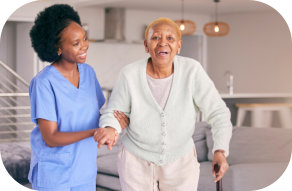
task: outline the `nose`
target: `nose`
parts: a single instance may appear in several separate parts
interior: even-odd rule
[[[89,42],[86,40],[85,39],[82,43],[81,49],[83,50],[87,50],[89,46]]]
[[[162,46],[166,46],[168,42],[166,38],[164,37],[160,39],[159,45]]]

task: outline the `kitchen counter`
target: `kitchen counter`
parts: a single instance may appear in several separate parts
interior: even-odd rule
[[[231,113],[231,120],[233,125],[237,124],[236,123],[237,113],[238,107],[237,109],[236,104],[241,103],[288,103],[292,103],[292,94],[290,93],[236,93],[232,95],[228,94],[220,94],[222,98],[225,102]]]
[[[236,93],[232,95],[228,94],[224,93],[226,94],[220,94],[223,99],[238,99],[245,98],[243,99],[249,98],[247,99],[262,98],[292,98],[292,93],[278,93],[280,94],[272,93]]]

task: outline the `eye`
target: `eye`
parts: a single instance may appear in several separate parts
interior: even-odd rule
[[[154,36],[153,35],[152,40],[158,40],[160,38],[158,36]]]
[[[79,46],[79,42],[75,43],[74,42],[73,46]]]
[[[174,40],[174,38],[170,36],[169,35],[168,40],[172,40],[170,41]]]

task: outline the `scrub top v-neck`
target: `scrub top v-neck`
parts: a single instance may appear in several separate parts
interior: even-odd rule
[[[32,156],[29,177],[31,179],[33,173],[37,173],[37,185],[41,187],[53,188],[56,187],[62,187],[66,188],[72,186],[80,185],[91,181],[95,181],[97,170],[96,162],[97,152],[97,144],[92,137],[80,141],[66,146],[51,148],[47,146],[42,138],[37,122],[38,117],[44,119],[57,122],[59,132],[69,132],[80,131],[97,128],[99,123],[99,111],[105,101],[101,88],[97,80],[94,70],[88,64],[78,64],[79,76],[79,84],[78,88],[71,83],[52,65],[45,67],[31,82],[30,86],[31,116],[32,120],[36,125],[31,134],[31,138]],[[37,171],[32,171],[37,164],[38,166]]]
[[[50,65],[51,69],[51,70],[55,70],[55,73],[60,80],[63,81],[68,84],[68,88],[70,88],[71,85],[74,92],[74,89],[78,90],[80,86],[80,81],[82,78],[82,76],[80,76],[84,73],[79,71],[81,70],[80,69],[83,67],[80,68],[80,64],[77,64],[78,72],[79,72],[78,87],[75,86],[61,74],[57,68],[52,65]]]

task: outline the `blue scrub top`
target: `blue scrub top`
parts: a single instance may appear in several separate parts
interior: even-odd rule
[[[54,66],[50,65],[46,67],[32,79],[29,90],[31,105],[31,119],[36,125],[31,134],[31,143],[32,153],[29,177],[30,182],[40,187],[49,188],[66,188],[83,184],[96,180],[97,168],[96,162],[97,152],[97,144],[92,137],[80,141],[69,145],[51,148],[47,146],[43,139],[36,120],[39,118],[57,122],[59,132],[69,132],[80,131],[97,128],[99,123],[99,109],[103,106],[105,99],[94,71],[88,64],[78,64],[79,76],[79,88],[77,88],[68,81]],[[32,180],[32,177],[37,177],[36,180]],[[38,164],[37,170],[33,169]]]

